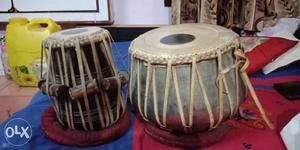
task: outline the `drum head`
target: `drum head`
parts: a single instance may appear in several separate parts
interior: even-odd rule
[[[202,24],[182,24],[176,25],[167,26],[152,30],[140,36],[132,42],[130,52],[134,54],[137,53],[142,53],[145,55],[156,57],[180,57],[181,55],[196,54],[202,54],[218,50],[218,49],[231,44],[238,39],[238,35],[228,29],[216,25]]]
[[[65,43],[63,44],[67,47],[71,47],[74,46],[75,41],[78,40],[81,44],[90,42],[89,41],[89,38],[91,38],[95,41],[97,41],[101,40],[101,37],[99,36],[103,31],[107,33],[109,32],[105,30],[105,29],[97,27],[86,27],[82,28],[77,28],[69,29],[54,33],[49,36],[48,37],[48,38],[44,40],[44,43],[47,49],[51,42],[52,47],[61,47],[61,43]]]

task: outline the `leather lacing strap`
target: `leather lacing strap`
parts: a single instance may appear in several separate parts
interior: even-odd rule
[[[92,51],[94,63],[96,71],[96,77],[98,82],[101,83],[103,81],[103,77],[100,64],[98,55],[94,40],[93,41],[92,37],[89,37],[89,40],[91,44]],[[100,104],[100,100],[101,100],[98,95],[99,94],[95,94],[95,98],[96,102],[97,111],[99,115],[100,122],[101,128],[104,128],[105,126],[104,120],[104,116],[101,110],[102,109]],[[103,97],[103,92],[101,90],[99,91],[100,97],[104,98]],[[104,100],[103,98],[102,100]]]
[[[234,107],[234,104],[233,97],[231,97],[231,95],[229,91],[229,87],[226,79],[225,76],[228,73],[233,69],[238,70],[240,65],[245,62],[241,60],[238,61],[237,61],[233,64],[231,66],[227,67],[224,69],[220,70],[215,83],[217,88],[220,90],[219,86],[221,82],[222,83],[224,88],[223,89],[223,94],[227,95],[228,101],[229,101],[230,109],[230,115],[233,115],[236,111],[238,107],[239,99],[238,95],[237,97],[236,95],[236,102],[235,102],[237,107]],[[238,76],[239,76],[238,72],[236,73],[235,74],[235,80],[236,84],[239,84],[238,82],[239,80]],[[236,88],[236,94],[239,95],[239,90],[237,86]],[[240,85],[236,85],[238,86]]]
[[[184,128],[185,132],[189,132],[189,130],[193,125],[194,101],[195,102],[194,96],[195,92],[195,88],[196,80],[197,80],[202,93],[203,93],[204,101],[207,110],[209,115],[210,123],[210,128],[213,128],[214,123],[214,119],[212,109],[210,104],[209,101],[202,78],[197,67],[196,60],[197,59],[193,58],[191,74],[192,75],[191,82],[190,100],[189,101],[188,122],[186,121],[183,110],[183,106],[180,91],[177,75],[176,67],[172,66],[172,62],[170,59],[167,65],[166,78],[165,82],[163,108],[163,122],[161,123],[159,122],[158,124],[163,127],[167,127],[166,121],[167,117],[169,100],[170,88],[170,84],[172,80],[171,78],[173,78],[174,85],[176,97],[176,100],[180,117],[181,122]],[[156,118],[158,118],[158,114],[156,114]],[[158,123],[158,119],[157,120]]]
[[[231,70],[235,69],[235,76],[236,84],[238,84],[239,79],[238,77],[241,72],[242,77],[250,91],[250,93],[253,98],[263,117],[263,118],[270,128],[273,128],[273,125],[267,117],[266,118],[265,112],[260,103],[256,95],[247,75],[245,71],[247,66],[249,63],[244,55],[241,50],[236,50],[235,53],[236,59],[234,64],[226,68],[223,68],[222,61],[222,56],[220,51],[218,54],[218,70],[219,74],[216,80],[216,84],[219,90],[219,116],[216,124],[215,122],[212,109],[207,93],[206,88],[201,76],[199,68],[195,66],[197,66],[196,59],[192,58],[191,79],[190,86],[191,88],[189,100],[188,120],[186,120],[183,109],[183,107],[177,75],[176,66],[172,66],[172,60],[168,61],[166,71],[166,76],[163,101],[162,117],[162,121],[160,121],[158,110],[155,71],[156,68],[149,62],[147,64],[146,89],[143,97],[144,103],[143,110],[141,104],[141,92],[140,69],[141,61],[136,61],[137,67],[137,88],[138,108],[141,115],[148,122],[148,117],[147,113],[149,94],[152,85],[153,102],[155,117],[157,124],[162,127],[167,127],[167,117],[169,100],[170,88],[170,84],[173,80],[174,85],[176,100],[177,105],[181,122],[185,132],[189,132],[187,130],[193,126],[194,104],[195,100],[194,96],[195,92],[195,85],[197,80],[203,96],[205,106],[209,116],[210,126],[209,125],[210,130],[216,128],[221,123],[223,119],[224,107],[224,95],[227,95],[230,106],[230,111],[231,115],[235,113],[238,109],[239,97],[239,85],[236,85],[236,107],[234,107],[233,97],[230,96],[229,92],[229,88],[227,82],[225,78],[225,74]]]
[[[166,79],[164,91],[163,108],[163,127],[166,127],[167,126],[166,122],[167,114],[168,111],[167,111],[169,99],[170,81],[171,83],[171,72],[172,62],[173,61],[169,60],[167,66]]]
[[[190,91],[189,106],[189,119],[188,126],[191,127],[193,126],[193,121],[194,107],[194,103],[195,89],[195,85],[196,71],[197,63],[196,65],[196,60],[194,57],[192,61],[191,74]]]
[[[131,55],[130,60],[130,74],[129,79],[130,77],[129,82],[129,93],[128,91],[129,95],[130,103],[133,104],[132,101],[132,96],[133,88],[132,90],[133,82],[133,78],[132,80],[133,74],[133,66],[135,62],[134,61],[136,60],[133,59],[133,55]]]
[[[113,67],[111,68],[112,70],[113,74],[117,79],[118,77],[118,75],[116,70],[115,65],[113,62],[113,61],[110,51],[110,44],[108,44],[106,40],[105,40],[107,36],[107,34],[100,34],[100,37],[103,39],[101,45],[100,43],[101,49],[101,50],[103,53],[105,57],[105,58],[109,64],[108,66]],[[110,121],[108,124],[109,125],[110,125],[114,122],[114,118],[111,107],[110,101],[108,96],[106,92],[103,92],[104,96],[104,98],[106,105],[106,109],[108,113]],[[105,33],[104,31],[103,33]]]
[[[141,82],[140,75],[141,77],[140,72],[141,72],[140,70],[141,66],[141,62],[139,61],[137,61],[137,101],[138,109],[142,118],[147,121],[149,120],[144,116],[143,110],[142,112],[141,99],[142,99],[141,94]],[[144,105],[146,105],[145,102]],[[148,77],[148,72],[147,75]]]
[[[156,78],[156,69],[154,68],[152,72],[153,75],[152,84],[153,100],[153,106],[154,110],[155,118],[158,124],[158,125],[163,126],[163,125],[160,120],[158,110],[158,102],[157,93]]]
[[[190,126],[187,126],[186,121],[184,116],[183,107],[180,91],[177,75],[176,66],[172,66],[172,70],[173,80],[174,82],[175,92],[177,103],[178,108],[181,121],[184,128],[188,128]]]
[[[77,105],[80,115],[81,120],[84,130],[88,130],[87,127],[86,123],[82,109],[82,107],[80,101],[76,101]],[[68,62],[70,66],[68,67],[70,67],[71,77],[72,84],[73,86],[77,86],[77,83],[76,82],[74,69],[72,59],[68,59],[70,60]],[[70,57],[71,52],[72,51],[67,51],[67,52]]]
[[[57,60],[57,64],[58,64],[60,80],[61,84],[69,86],[69,85],[66,74],[63,73],[66,72],[67,68],[66,70],[65,55],[65,51],[64,46],[61,47],[61,51],[62,61],[58,50],[54,52],[56,56]],[[69,100],[68,98],[70,97],[65,97],[66,99],[64,100],[65,106],[64,104],[65,108],[65,111],[67,124],[69,128],[72,128],[71,118],[72,114],[71,116],[72,112],[70,115],[69,106]],[[62,63],[63,65],[63,70],[62,67]],[[65,77],[67,78],[64,78]]]
[[[234,52],[234,53],[236,57],[242,58],[245,62],[243,66],[241,67],[240,72],[244,81],[245,85],[249,88],[250,94],[252,97],[261,114],[264,121],[265,121],[269,128],[274,129],[274,126],[270,119],[267,116],[264,109],[261,104],[258,98],[252,85],[246,72],[245,71],[249,64],[249,62],[244,53],[239,49]]]
[[[85,81],[86,83],[84,76],[85,78],[84,69],[82,57],[82,50],[80,46],[79,40],[77,40],[75,44],[75,49],[77,57],[79,70],[81,83],[82,85],[86,85]],[[83,94],[84,104],[86,109],[88,122],[90,130],[94,130],[93,124],[92,121],[90,108],[88,99],[86,86],[82,86],[82,90]]]
[[[219,91],[218,89],[219,93],[218,91],[219,98],[218,96],[219,100],[219,117],[218,121],[214,127],[212,128],[214,128],[218,127],[220,123],[221,123],[223,119],[224,109],[224,87],[223,80],[225,77],[222,71],[223,71],[222,56],[221,52],[219,50],[218,52],[218,56],[217,58],[219,74],[218,77],[219,80],[217,80]]]
[[[236,92],[235,90],[236,94],[235,92],[236,96],[235,94],[236,101],[235,102],[236,106],[234,110],[234,114],[237,113],[238,109],[239,111],[240,94],[240,88],[239,90],[240,86],[239,79],[240,74],[239,73],[239,68],[241,60],[240,62],[238,58],[239,57],[235,57],[235,65],[236,63],[235,72],[235,79],[236,83],[235,81],[236,88],[235,86]],[[236,47],[235,49],[237,49]]]
[[[68,74],[69,76],[66,58],[66,53],[64,45],[64,41],[62,41],[61,44],[61,51],[63,64],[64,72],[63,70],[64,74],[64,78],[62,77],[60,78],[65,80],[65,85],[69,87],[70,85],[68,77]],[[75,129],[74,125],[72,109],[72,105],[70,100],[68,96],[68,100],[65,101],[65,106],[67,117],[68,124],[69,128],[74,129]]]
[[[147,119],[148,117],[146,116],[148,116],[147,112],[148,108],[148,103],[150,88],[151,87],[153,74],[152,73],[152,66],[150,62],[148,62],[147,67],[147,71],[146,84],[144,101],[144,115]]]
[[[50,73],[52,73],[52,68],[50,67],[53,67],[52,60],[51,62],[52,56],[52,44],[50,41],[49,45],[50,45],[48,49],[49,52],[48,53],[44,50],[46,49],[42,50],[46,52],[45,53],[46,58],[45,56],[48,65],[48,69],[49,68],[46,74],[46,93],[49,93],[49,82],[52,80],[50,79],[51,77]],[[54,99],[54,101],[48,94],[48,99],[52,102],[53,108],[54,109],[59,122],[63,125],[64,125],[63,120],[62,122],[60,115],[59,117],[59,112],[60,112],[57,100]],[[55,82],[55,79],[52,79],[53,81],[51,82]],[[43,44],[43,49],[44,47],[45,49],[44,43]]]
[[[209,100],[208,96],[207,95],[206,89],[204,84],[200,73],[198,69],[196,68],[197,77],[196,75],[197,79],[198,77],[199,86],[203,95],[205,105],[209,116],[210,126],[209,128],[211,129],[209,130],[213,129],[214,123],[214,121],[215,123],[214,118],[211,106]]]
[[[108,40],[108,44],[106,40],[103,41],[104,44],[106,48],[110,48],[111,49],[106,49],[106,51],[109,55],[108,60],[109,58],[109,63],[110,63],[114,73],[114,75],[116,78],[118,87],[117,92],[117,115],[114,122],[118,121],[119,120],[121,108],[122,108],[121,116],[125,113],[126,107],[125,101],[124,100],[124,96],[122,90],[121,82],[120,77],[118,71],[117,73],[116,65],[112,56],[112,46],[116,46],[114,47],[117,49],[117,47],[112,37],[108,31],[107,30],[103,30],[104,34],[107,38]],[[116,49],[116,54],[121,58],[121,63],[125,68],[125,63],[123,59],[123,58],[118,50],[117,50]]]

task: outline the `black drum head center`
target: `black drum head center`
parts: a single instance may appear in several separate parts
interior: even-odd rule
[[[171,34],[173,35],[169,35],[162,38],[160,40],[161,43],[169,45],[176,45],[183,44],[191,42],[195,39],[195,36],[194,35],[186,34]]]

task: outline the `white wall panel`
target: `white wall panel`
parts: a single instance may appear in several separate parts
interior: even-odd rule
[[[7,22],[10,17],[25,17],[29,19],[36,18],[51,18],[56,21],[92,21],[90,22],[97,21],[108,21],[109,17],[108,0],[97,0],[99,4],[99,12],[92,11],[96,9],[96,0],[14,0],[15,8],[22,13],[4,13],[0,9],[0,22]],[[8,10],[2,5],[2,1],[5,1],[5,5],[7,0],[0,0],[1,8],[5,9],[4,12]],[[79,11],[77,12],[67,12],[69,11]],[[66,12],[60,12],[64,10]],[[92,10],[90,13],[89,10]],[[37,13],[33,11],[39,12]],[[44,11],[40,12],[37,11]],[[84,11],[86,12],[79,12]]]
[[[115,24],[169,24],[170,22],[171,9],[168,7],[164,7],[164,0],[113,0],[114,13],[115,17]]]
[[[0,11],[6,11],[11,8],[11,1],[9,0],[0,0]]]
[[[65,11],[76,10],[80,11],[81,10],[96,10],[97,8],[97,0],[14,0],[14,4],[16,8],[20,11]]]

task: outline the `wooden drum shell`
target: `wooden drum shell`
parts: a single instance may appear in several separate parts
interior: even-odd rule
[[[49,69],[46,78],[47,94],[51,96],[51,100],[59,122],[66,127],[73,129],[91,131],[98,130],[109,127],[116,122],[122,116],[126,109],[125,98],[121,90],[121,85],[118,74],[113,59],[112,60],[110,35],[108,31],[104,29],[93,27],[88,28],[78,28],[63,31],[55,34],[46,39],[43,44],[43,48],[49,65]],[[106,91],[103,87],[103,83],[106,78],[114,78],[118,80],[117,85]],[[49,93],[51,85],[61,86],[53,95]],[[93,83],[94,90],[89,93],[88,84]],[[72,96],[72,91],[79,91],[79,96]],[[71,34],[64,35],[64,32]]]

